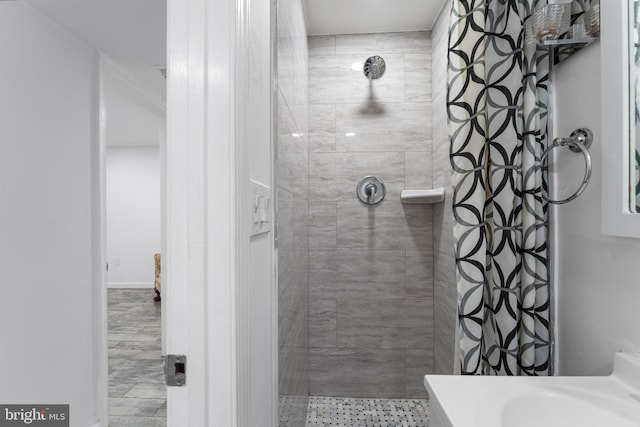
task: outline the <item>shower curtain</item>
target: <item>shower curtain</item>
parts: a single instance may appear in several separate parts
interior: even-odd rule
[[[524,22],[534,11],[538,0],[453,0],[450,20],[448,86],[447,101],[453,186],[454,235],[458,289],[458,346],[461,374],[508,375],[550,375],[549,291],[546,235],[548,206],[542,197],[547,191],[539,160],[547,144],[548,52],[524,41]]]

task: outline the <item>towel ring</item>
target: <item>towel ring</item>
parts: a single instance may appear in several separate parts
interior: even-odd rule
[[[568,146],[574,152],[581,152],[585,160],[585,172],[583,180],[580,186],[574,194],[566,199],[558,200],[554,200],[547,197],[543,194],[542,198],[549,203],[554,204],[564,204],[574,200],[584,192],[591,178],[592,167],[592,163],[588,148],[591,144],[593,140],[593,136],[591,130],[584,128],[574,130],[569,138],[556,138],[551,145],[543,153],[540,160],[542,168],[549,154],[554,148],[559,147]]]

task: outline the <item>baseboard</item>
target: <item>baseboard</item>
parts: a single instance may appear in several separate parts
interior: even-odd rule
[[[154,283],[152,282],[107,282],[107,288],[116,289],[147,289],[145,288],[154,289]]]

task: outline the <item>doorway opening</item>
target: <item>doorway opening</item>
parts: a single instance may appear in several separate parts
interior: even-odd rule
[[[166,426],[166,404],[167,394],[163,373],[164,361],[162,347],[161,267],[163,234],[163,168],[162,161],[165,142],[166,113],[163,104],[165,83],[163,71],[140,64],[113,60],[105,56],[101,62],[101,138],[104,148],[103,164],[106,177],[106,223],[107,295],[109,410],[110,426],[131,425]]]

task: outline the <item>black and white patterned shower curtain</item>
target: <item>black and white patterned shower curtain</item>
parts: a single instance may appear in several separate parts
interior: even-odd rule
[[[535,44],[524,43],[524,22],[534,11],[538,0],[453,0],[449,34],[448,111],[451,142],[450,157],[453,170],[453,214],[458,288],[459,350],[462,374],[509,375],[546,375],[550,374],[549,286],[547,266],[547,205],[541,195],[547,191],[539,160],[547,144],[548,52],[537,49]]]

